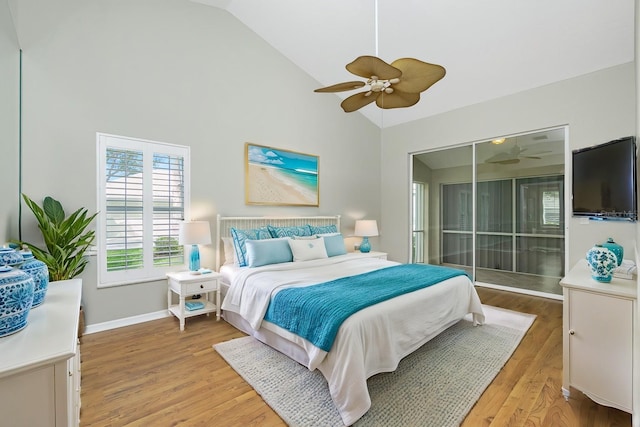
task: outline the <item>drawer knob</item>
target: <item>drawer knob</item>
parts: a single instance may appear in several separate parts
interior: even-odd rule
[[[571,335],[575,335],[575,331],[572,329],[570,330],[569,331],[570,336]]]
[[[200,287],[202,289],[205,287],[201,284]]]

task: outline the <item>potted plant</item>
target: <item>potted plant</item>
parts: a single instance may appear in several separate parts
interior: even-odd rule
[[[25,242],[20,242],[31,250],[35,258],[45,263],[48,267],[50,281],[54,281],[70,279],[80,274],[84,269],[88,261],[83,255],[95,239],[95,230],[85,230],[98,213],[88,216],[86,208],[80,208],[67,217],[60,202],[48,196],[44,198],[42,207],[23,194],[24,201],[36,217],[46,248],[41,248],[31,243]]]

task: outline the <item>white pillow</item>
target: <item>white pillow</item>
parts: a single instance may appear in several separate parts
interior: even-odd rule
[[[238,264],[237,257],[234,247],[233,243],[233,239],[230,237],[222,237],[223,244],[224,248],[224,265],[234,264]]]
[[[316,235],[311,235],[313,236],[293,236],[293,239],[296,240],[314,240],[320,238]]]
[[[293,255],[293,261],[295,262],[326,258],[328,257],[323,239],[305,240],[295,240],[293,239],[288,241]]]

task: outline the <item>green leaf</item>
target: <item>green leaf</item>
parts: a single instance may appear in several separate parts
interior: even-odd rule
[[[62,206],[60,202],[56,200],[51,197],[47,196],[43,202],[43,209],[48,218],[56,225],[60,224],[65,218],[65,213]]]

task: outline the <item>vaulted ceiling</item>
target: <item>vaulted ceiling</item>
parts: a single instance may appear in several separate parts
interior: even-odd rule
[[[345,65],[361,55],[378,56],[389,63],[398,58],[411,57],[444,66],[448,72],[445,77],[421,95],[421,101],[411,107],[383,111],[371,104],[352,114],[363,114],[379,126],[388,127],[489,100],[629,62],[634,61],[634,0],[626,0],[359,0],[191,0],[227,10],[303,70],[318,81],[318,87],[351,80],[361,80],[345,70]],[[337,110],[342,99],[356,91],[333,94],[315,94],[335,97]]]

